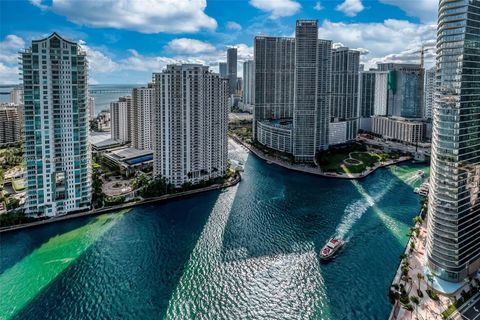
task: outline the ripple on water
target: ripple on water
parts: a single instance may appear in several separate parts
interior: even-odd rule
[[[390,310],[386,292],[404,246],[409,225],[419,206],[418,198],[406,180],[421,167],[406,165],[394,170],[382,169],[356,184],[349,181],[325,179],[291,172],[264,162],[238,148],[229,154],[245,164],[242,183],[223,192],[214,192],[167,203],[137,208],[117,223],[43,291],[18,315],[23,319],[36,319],[39,313],[50,319],[83,318],[94,319],[130,318],[155,319],[161,318],[174,319],[386,319]],[[343,225],[343,232],[350,240],[344,251],[329,263],[321,263],[318,254],[320,248]],[[39,231],[32,229],[32,238]]]

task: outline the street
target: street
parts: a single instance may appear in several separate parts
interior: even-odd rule
[[[473,302],[470,306],[467,306],[461,310],[457,316],[455,317],[456,319],[469,320],[475,320],[480,319],[480,300],[477,296],[477,300]]]

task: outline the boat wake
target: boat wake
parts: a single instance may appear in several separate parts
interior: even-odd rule
[[[417,182],[417,181],[422,179],[422,176],[416,173],[412,176],[411,176],[404,180],[405,183],[411,185],[412,185]]]
[[[342,219],[341,223],[338,226],[335,233],[335,238],[344,239],[347,243],[350,238],[345,238],[353,226],[363,215],[369,208],[374,206],[376,202],[380,201],[393,186],[393,182],[391,182],[377,193],[372,196],[365,190],[361,184],[354,180],[353,183],[362,196],[362,198],[348,205],[345,209],[345,214]]]

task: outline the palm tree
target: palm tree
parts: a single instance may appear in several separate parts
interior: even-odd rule
[[[418,289],[420,293],[421,291],[421,280],[425,279],[424,278],[424,275],[423,274],[419,272],[418,274],[417,272],[418,285]]]
[[[418,317],[418,306],[420,302],[419,298],[415,296],[411,296],[410,299],[410,301],[414,303],[416,314],[417,319]]]
[[[413,219],[414,224],[417,225],[417,224],[420,225],[423,223],[423,220],[421,216],[419,215],[420,216],[415,216]]]

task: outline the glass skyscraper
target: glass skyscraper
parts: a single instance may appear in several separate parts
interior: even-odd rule
[[[437,88],[434,100],[431,176],[429,200],[427,253],[429,269],[438,277],[451,282],[459,282],[480,268],[480,203],[479,199],[480,175],[480,0],[441,0],[439,7],[437,39]]]

